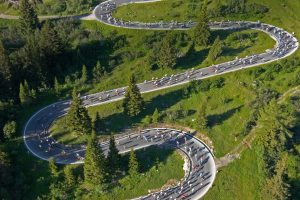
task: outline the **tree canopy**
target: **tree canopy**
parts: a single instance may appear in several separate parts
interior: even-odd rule
[[[33,32],[39,25],[39,21],[36,12],[33,7],[29,1],[30,0],[20,0],[19,5],[20,23],[20,27],[23,33],[24,33],[28,34]]]
[[[207,7],[208,6],[204,5],[201,10],[198,18],[196,27],[194,28],[193,33],[194,40],[197,45],[203,46],[207,46],[209,43],[209,39],[211,34],[210,32],[209,23],[209,19],[207,13]]]
[[[174,44],[174,40],[172,36],[172,34],[168,34],[163,40],[159,49],[158,58],[158,65],[163,68],[173,68],[176,64],[177,53]]]
[[[82,105],[82,102],[75,88],[74,87],[72,94],[72,100],[70,108],[67,114],[67,121],[69,130],[77,134],[87,134],[91,133],[92,129],[91,120],[88,114],[88,112],[86,108]]]
[[[206,112],[206,108],[204,104],[201,104],[198,109],[196,115],[196,127],[200,129],[201,130],[206,129],[207,127],[207,121]]]
[[[92,133],[91,137],[89,138],[85,154],[84,167],[84,181],[89,184],[98,185],[105,183],[106,173],[107,171],[106,166],[106,162],[105,157],[96,137],[95,133]]]
[[[109,150],[107,158],[108,169],[111,176],[112,177],[114,177],[116,175],[118,168],[119,170],[120,165],[120,161],[121,157],[120,158],[119,152],[117,148],[115,143],[115,139],[113,135],[110,136],[109,145]]]
[[[134,117],[132,116],[137,116],[142,110],[144,106],[144,101],[142,97],[139,89],[136,83],[135,76],[133,75],[130,76],[129,85],[126,92],[125,97],[123,101],[123,105],[124,113],[129,116]]]
[[[129,175],[132,177],[136,177],[138,175],[139,171],[139,166],[137,158],[135,153],[133,149],[132,148],[130,152],[129,163]]]
[[[96,83],[100,81],[102,76],[104,76],[106,72],[105,67],[101,65],[100,61],[97,61],[97,62],[92,71],[93,72],[92,76],[93,74],[93,81]]]
[[[208,56],[209,60],[212,62],[213,62],[221,55],[222,51],[222,42],[219,37],[219,35],[215,40],[213,44],[210,49]]]

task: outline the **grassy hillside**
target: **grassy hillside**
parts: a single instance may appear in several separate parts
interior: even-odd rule
[[[96,107],[88,109],[92,117],[98,110],[106,125],[107,130],[114,131],[118,131],[125,127],[136,127],[144,125],[146,116],[152,114],[155,108],[157,108],[167,115],[162,116],[161,122],[174,123],[193,127],[192,119],[194,118],[196,109],[205,99],[208,99],[207,108],[207,114],[212,121],[212,125],[205,133],[212,139],[217,157],[224,155],[237,145],[244,136],[245,127],[251,116],[253,110],[251,104],[255,97],[255,93],[259,90],[265,88],[269,88],[281,94],[287,90],[299,84],[297,77],[299,73],[298,66],[299,50],[295,54],[285,60],[254,69],[237,72],[223,76],[225,79],[225,86],[207,91],[201,91],[197,93],[186,96],[184,94],[185,86],[155,93],[144,95],[148,102],[147,109],[138,119],[131,120],[123,116],[120,102],[103,106]],[[241,159],[220,170],[213,187],[204,199],[264,199],[261,193],[262,185],[264,185],[266,179],[265,168],[262,156],[262,147],[254,145],[252,149],[242,154]],[[300,16],[297,10],[300,4],[292,0],[283,2],[279,1],[265,1],[250,1],[262,4],[268,7],[269,11],[263,16],[256,17],[252,16],[248,18],[244,16],[228,16],[224,19],[240,20],[238,19],[260,20],[264,22],[276,25],[296,34],[299,38],[300,27],[299,24]],[[144,21],[159,21],[159,18],[171,19],[169,12],[182,12],[184,6],[172,9],[161,6],[162,2],[150,4],[134,4],[122,7],[115,13],[116,17],[130,20],[131,15],[126,16],[127,9],[134,13],[134,19]],[[180,115],[174,119],[167,116],[182,111],[192,111],[188,114]],[[183,19],[179,14],[177,20]],[[292,173],[298,173],[291,168]],[[291,162],[294,162],[291,156]]]
[[[126,46],[122,47],[115,53],[110,55],[110,58],[117,54],[129,55],[130,57],[135,56],[134,58],[127,58],[120,64],[113,67],[110,76],[104,77],[100,84],[97,84],[92,87],[91,93],[94,92],[126,85],[128,78],[131,73],[135,73],[139,82],[150,79],[153,77],[161,77],[167,74],[171,74],[180,72],[190,68],[199,68],[206,67],[211,64],[206,59],[210,47],[207,48],[199,47],[193,57],[185,54],[191,44],[191,39],[188,38],[184,46],[179,46],[179,52],[185,56],[179,58],[177,64],[174,69],[166,68],[159,68],[155,70],[151,69],[147,59],[150,49],[146,46],[147,38],[153,38],[157,32],[164,34],[167,32],[163,31],[131,30],[125,29],[121,29],[107,26],[97,22],[89,21],[84,21],[82,26],[87,29],[100,31],[105,36],[114,34],[120,37],[126,37]],[[224,41],[225,49],[220,57],[214,63],[219,63],[231,60],[237,56],[240,57],[265,51],[265,50],[273,47],[275,43],[274,40],[269,37],[264,33],[252,30],[246,30],[237,32],[227,31],[214,31],[213,34],[212,40],[218,36]],[[180,34],[185,33],[189,38],[190,31],[174,31],[174,33]],[[94,56],[93,60],[98,55],[90,54],[89,57]],[[245,38],[241,40],[237,38],[243,37]]]
[[[208,90],[201,90],[198,92],[188,92],[190,86],[186,85],[155,92],[144,95],[146,102],[147,102],[145,111],[137,118],[132,119],[125,116],[122,112],[121,102],[112,103],[89,108],[90,116],[93,118],[98,110],[103,121],[106,132],[118,132],[125,128],[137,127],[145,124],[145,118],[153,113],[156,107],[161,113],[161,121],[168,123],[178,123],[186,126],[195,127],[196,123],[192,123],[195,118],[197,109],[204,103],[207,110],[209,129],[204,132],[213,140],[216,155],[220,156],[224,155],[232,149],[245,135],[246,126],[250,119],[253,112],[253,104],[256,98],[256,95],[260,90],[268,88],[279,93],[282,93],[297,83],[296,81],[299,70],[296,66],[287,68],[283,67],[289,64],[282,62],[279,68],[277,64],[270,65],[256,69],[250,69],[221,76],[224,80],[224,86],[218,87],[209,86]],[[53,126],[53,133],[60,141],[67,142],[70,140],[73,142],[82,142],[84,138],[77,138],[77,140],[67,132],[64,125],[64,117]],[[207,84],[215,83],[221,77],[215,77],[201,82],[200,86],[206,87]]]
[[[92,10],[95,6],[101,2],[102,1],[85,1],[65,0],[46,0],[42,1],[37,1],[33,4],[35,9],[40,16],[55,15],[77,15],[91,13]],[[7,1],[1,1],[0,4],[0,14],[11,15],[15,16],[19,15],[19,10],[17,5],[12,4]]]
[[[236,146],[248,133],[247,127],[254,110],[253,105],[260,91],[267,90],[279,95],[300,84],[299,50],[295,54],[284,60],[253,69],[249,69],[225,75],[222,75],[223,86],[214,86],[219,77],[212,78],[202,82],[196,92],[192,88],[192,84],[144,95],[147,102],[147,109],[138,117],[133,119],[123,116],[120,102],[89,108],[89,115],[94,118],[96,111],[100,113],[106,133],[113,132],[117,133],[125,128],[131,128],[149,125],[147,120],[157,107],[161,113],[160,122],[188,126],[193,128],[197,127],[194,122],[197,108],[202,104],[206,104],[209,127],[200,133],[208,136],[213,142],[215,153],[217,157],[223,156]],[[104,36],[126,37],[126,42],[118,50],[112,51],[108,48],[103,48],[98,39],[88,42],[84,45],[80,45],[84,56],[80,61],[84,60],[90,72],[97,60],[106,56],[111,59],[116,55],[124,56],[124,60],[119,64],[112,65],[104,62],[104,65],[111,67],[109,73],[97,83],[90,83],[82,87],[82,91],[90,93],[127,85],[127,76],[132,72],[136,73],[139,81],[177,72],[193,67],[200,68],[209,65],[205,60],[205,49],[197,49],[200,56],[194,58],[186,57],[178,63],[175,69],[164,69],[150,70],[146,60],[146,56],[149,49],[144,46],[145,38],[151,37],[157,31],[117,29],[94,21],[85,21],[81,23],[81,28],[100,32],[92,32],[100,38]],[[204,199],[264,199],[261,193],[261,189],[265,182],[266,174],[262,156],[262,147],[253,144],[251,149],[244,152],[239,160],[220,170],[213,187]],[[22,142],[22,136],[0,146],[12,155],[13,161],[17,166],[15,176],[20,177],[17,184],[18,188],[22,188],[22,195],[26,194],[28,199],[33,199],[49,192],[50,178],[47,163],[37,159],[27,152]],[[188,0],[175,1],[168,0],[149,4],[134,4],[119,8],[114,15],[125,20],[158,21],[162,19],[169,21],[173,19],[178,20],[196,19],[195,15],[188,10]],[[238,20],[243,19],[260,21],[276,25],[296,34],[300,39],[300,2],[293,0],[249,0],[250,3],[257,3],[265,6],[270,10],[262,15],[230,15],[223,17],[216,17],[217,20],[226,19]],[[274,42],[264,34],[253,31],[234,32],[214,32],[214,36],[220,34],[229,48],[224,53],[217,62],[223,62],[232,58],[260,52],[273,46]],[[20,109],[17,119],[21,130],[24,123],[35,110],[57,99],[45,96],[35,105]],[[299,184],[299,171],[296,157],[290,157],[288,172],[293,179],[295,185]],[[84,141],[81,137],[76,141],[68,134],[54,136],[60,141],[68,143],[76,143]],[[164,174],[159,174],[156,180],[150,180],[143,184],[156,185],[163,184],[164,182],[157,183]],[[248,35],[242,43],[233,39],[237,33]],[[60,133],[64,130],[62,125],[64,121],[58,120],[55,132]],[[67,93],[76,83],[68,85],[64,81],[62,85]],[[16,22],[7,22],[0,19],[1,27]],[[181,52],[186,52],[191,41],[181,48]],[[217,1],[209,1],[209,8],[212,9]],[[115,192],[125,198],[127,194],[117,191]],[[168,171],[169,167],[170,162],[164,170]],[[76,46],[77,40],[72,45]],[[137,195],[141,191],[135,191]],[[294,132],[299,133],[297,128]],[[194,9],[198,9],[197,5]]]
[[[219,170],[217,174],[216,179],[213,186],[208,193],[204,196],[203,200],[211,200],[216,199],[220,200],[235,199],[242,199],[249,200],[260,199],[264,199],[260,192],[259,192],[262,188],[262,186],[266,177],[265,172],[265,168],[262,156],[263,151],[260,146],[253,145],[254,147],[250,150],[245,151],[242,155],[241,158],[235,161],[230,165]]]
[[[188,0],[162,0],[164,1],[142,4],[131,4],[118,8],[114,14],[115,17],[120,19],[127,20],[150,22],[163,20],[168,21],[175,20],[180,21],[197,20],[197,12],[200,8],[203,1],[199,0],[192,1]],[[264,13],[264,15],[253,15],[249,16],[241,15],[234,15],[234,14],[221,17],[217,17],[211,20],[225,20],[229,19],[234,20],[239,20],[243,19],[250,20],[259,20],[263,22],[272,24],[283,28],[291,32],[295,32],[298,37],[300,36],[300,24],[298,23],[300,18],[300,13],[297,11],[300,9],[300,5],[298,1],[290,0],[249,0],[246,2],[260,4],[265,6],[268,8],[268,12]],[[223,3],[227,1],[224,0],[218,1],[208,1],[208,8],[213,10],[216,6],[216,2],[219,2]],[[186,13],[193,12],[193,15],[188,16]]]

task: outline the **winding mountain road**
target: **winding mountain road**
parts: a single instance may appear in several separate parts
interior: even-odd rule
[[[216,175],[216,167],[213,152],[201,141],[195,137],[184,131],[166,128],[153,128],[133,133],[120,137],[116,138],[117,147],[121,153],[127,153],[131,148],[136,149],[146,148],[147,146],[157,145],[164,148],[174,148],[178,149],[185,155],[186,165],[186,171],[185,178],[175,186],[170,187],[159,192],[149,194],[137,199],[199,199],[207,192],[212,185]],[[239,21],[228,21],[224,22],[210,22],[210,29],[229,29],[233,30],[244,29],[253,29],[265,32],[277,42],[274,48],[260,54],[254,55],[250,55],[244,58],[237,58],[232,61],[195,70],[193,69],[177,74],[162,77],[158,79],[154,79],[138,84],[141,93],[146,93],[188,83],[193,80],[199,80],[231,72],[261,65],[272,62],[286,57],[294,53],[298,48],[298,41],[293,35],[282,29],[271,25],[259,22]],[[49,132],[49,128],[54,121],[60,117],[66,114],[71,102],[70,100],[55,103],[45,107],[35,113],[27,122],[24,129],[24,141],[26,146],[31,153],[40,159],[47,160],[54,158],[57,163],[68,164],[83,163],[85,149],[85,145],[63,145],[56,142],[51,136]],[[177,29],[184,30],[195,26],[195,22],[187,22],[181,23],[173,21],[169,23],[161,22],[154,23],[126,22],[116,19],[112,17],[112,12],[119,6],[130,3],[143,3],[152,1],[130,0],[110,0],[102,3],[97,6],[93,12],[93,16],[88,18],[95,18],[103,23],[113,26],[125,28],[136,29],[171,30]],[[126,87],[122,87],[113,90],[101,92],[94,94],[82,96],[83,104],[87,107],[99,105],[123,99],[126,91]],[[106,154],[108,147],[108,142],[99,143]]]

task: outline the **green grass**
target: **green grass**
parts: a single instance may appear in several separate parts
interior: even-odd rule
[[[119,7],[113,14],[114,17],[128,21],[156,22],[163,21],[173,21],[171,20],[182,22],[191,20],[196,21],[204,1],[200,0],[161,0],[163,1],[148,3],[130,4]],[[244,18],[253,19],[260,18],[264,16],[263,14],[257,15],[255,17],[255,13],[251,13],[249,10],[249,13],[239,14],[235,14],[228,17],[233,17],[236,19],[246,19]],[[221,1],[208,1],[208,13],[215,8],[218,2],[225,4],[225,2],[229,1],[219,0]],[[260,2],[255,2],[257,3],[265,5],[264,3]],[[251,0],[246,2],[251,3]]]
[[[253,147],[251,150],[247,150],[242,154],[241,158],[235,161],[227,167],[221,168],[217,174],[216,179],[212,187],[207,194],[202,198],[205,200],[216,199],[220,200],[237,199],[253,200],[256,199],[264,199],[260,194],[264,181],[266,177],[265,172],[265,168],[263,159],[262,154],[263,154],[262,149],[260,146],[253,145]]]
[[[143,63],[144,58],[136,59],[132,61],[128,61],[114,68],[110,74],[106,76],[98,83],[92,86],[88,93],[93,93],[118,87],[127,85],[127,81],[131,73],[135,73],[139,82],[146,80],[150,80],[153,77],[161,77],[165,74],[179,73],[189,68],[200,68],[208,66],[212,63],[205,59],[209,50],[200,49],[193,55],[188,55],[178,60],[178,63],[175,69],[161,68],[156,70],[152,70]],[[215,61],[215,63],[220,63],[234,59],[236,56],[241,57],[265,51],[265,50],[273,47],[275,43],[267,34],[252,30],[242,30],[237,32],[229,31],[217,31],[213,32],[213,37],[219,35],[224,42],[225,48],[222,56]],[[129,49],[135,49],[136,47],[143,51],[148,50],[143,45],[144,38],[153,33],[153,31],[118,29],[98,23],[90,22],[83,22],[83,27],[89,29],[97,30],[101,31],[104,36],[107,36],[116,30],[118,35],[125,35],[128,40]],[[65,118],[61,118],[51,129],[52,135],[60,142],[68,144],[78,144],[86,141],[86,136],[80,137],[66,131]],[[109,124],[113,124],[117,121],[129,121],[131,119],[121,120],[126,117],[120,114],[121,110],[117,109],[118,114],[115,113],[116,119],[117,120],[105,122]],[[108,131],[118,131],[123,127],[128,125],[118,122],[117,128]],[[106,111],[101,110],[101,114],[104,118],[106,115]],[[233,87],[230,93],[240,88]],[[235,135],[238,135],[239,129],[235,130]],[[244,118],[244,122],[248,116],[247,114]],[[242,113],[248,110],[242,109]],[[222,137],[219,133],[216,137]],[[116,111],[113,109],[109,109],[109,111]],[[231,128],[227,128],[229,133]],[[240,40],[241,35],[244,39]],[[241,105],[232,105],[237,107]],[[92,112],[92,118],[95,113]],[[186,51],[185,47],[182,51]],[[235,84],[231,86],[239,86]],[[227,98],[225,97],[216,97],[221,98]]]
[[[140,4],[130,4],[119,7],[114,13],[114,17],[125,20],[149,22],[159,21],[161,20],[168,21],[175,20],[179,21],[196,20],[196,14],[198,13],[201,2],[195,0],[194,9],[188,7],[190,0],[162,0],[164,1],[150,3]],[[300,5],[298,1],[290,0],[280,1],[282,0],[249,0],[246,2],[252,3],[256,3],[261,4],[269,8],[269,11],[262,16],[259,15],[255,16],[245,16],[233,15],[225,16],[221,18],[211,20],[228,20],[226,19],[237,20],[246,19],[255,21],[258,20],[278,26],[286,29],[289,31],[294,32],[299,38],[300,34],[300,25],[298,22],[300,17],[300,13],[297,11],[300,9]],[[213,9],[216,5],[216,1],[209,1],[208,9]],[[219,2],[224,2],[223,0]]]
[[[10,20],[4,19],[0,19],[0,28],[4,28],[2,29],[7,28],[10,26],[14,26],[18,25],[18,21],[16,20]]]
[[[202,92],[194,94],[187,98],[182,98],[183,86],[167,90],[146,95],[145,97],[149,102],[147,111],[138,119],[130,120],[121,114],[120,102],[92,108],[89,111],[92,117],[97,110],[99,112],[106,124],[105,128],[109,131],[117,132],[125,127],[135,127],[143,125],[141,122],[146,115],[153,113],[155,107],[158,107],[160,111],[172,111],[181,109],[194,111],[204,98],[208,97],[208,115],[218,119],[219,123],[215,124],[205,133],[212,139],[215,150],[218,157],[224,155],[238,143],[243,137],[240,133],[247,119],[250,115],[249,111],[251,110],[249,104],[254,97],[254,93],[252,85],[253,81],[259,79],[248,73],[254,70],[246,70],[225,75],[226,83],[224,87],[220,89],[214,89],[207,92]],[[264,177],[264,168],[261,157],[261,150],[254,146],[252,150],[248,150],[242,154],[241,160],[236,161],[219,172],[213,187],[205,197],[205,199],[262,199],[260,192]],[[9,144],[2,145],[1,148],[5,148],[9,152],[15,152],[15,159],[18,160],[19,171],[22,175],[19,177],[27,177],[20,187],[24,187],[23,192],[28,199],[32,199],[39,195],[47,193],[48,189],[49,175],[46,166],[46,162],[37,159],[30,154],[26,152],[21,137],[18,142],[13,141]],[[300,5],[298,1],[292,0],[280,1],[282,0],[248,0],[269,6],[270,11],[262,18],[248,18],[252,20],[259,19],[264,22],[276,25],[291,32],[295,32],[296,37],[300,38],[300,11]],[[142,59],[138,59],[116,67],[109,77],[105,77],[101,83],[89,91],[94,92],[127,84],[127,78],[123,75],[133,71],[139,74],[139,81],[149,76],[149,72],[145,63]],[[128,36],[130,48],[142,49],[141,40],[153,31],[118,29],[107,26],[97,22],[91,22],[82,22],[84,28],[101,30],[103,34],[109,35],[114,29],[120,34]],[[289,72],[281,72],[285,70],[281,69],[279,73],[272,73],[274,77],[272,80],[262,82],[259,87],[270,87],[281,93],[293,87],[296,80],[294,77],[299,70],[293,70]],[[53,99],[46,102],[46,100],[30,109],[20,111],[21,120],[20,124],[24,124],[31,114],[43,104],[45,105],[53,101]],[[177,119],[172,123],[177,123],[182,125],[193,126],[192,120],[195,116],[193,114]],[[165,73],[164,71],[153,71],[150,76],[159,76]],[[290,61],[299,56],[299,50],[296,54],[284,60]],[[285,69],[294,65],[292,62],[286,63],[282,62]],[[157,11],[154,9],[143,9],[142,11],[146,16],[148,12]],[[274,68],[273,63],[260,68],[267,69]],[[239,20],[240,18],[236,16],[232,16],[225,19]],[[265,49],[260,42],[257,48]],[[239,107],[241,108],[232,112],[227,112]],[[144,20],[156,21],[148,17]],[[246,87],[242,87],[241,82],[246,83]],[[223,113],[231,113],[231,115],[223,115]],[[231,100],[225,104],[227,98]],[[168,12],[160,12],[164,15]],[[198,67],[199,62],[194,65]],[[135,18],[138,20],[140,15]],[[166,118],[161,120],[168,121]]]
[[[220,107],[209,110],[209,113],[217,115],[225,112],[236,107],[242,106],[240,110],[232,115],[229,119],[216,124],[209,132],[209,136],[213,139],[216,150],[216,154],[220,156],[226,153],[240,141],[239,133],[250,115],[250,111],[249,104],[253,97],[254,91],[251,90],[251,85],[255,78],[251,77],[244,72],[239,72],[234,76],[230,77],[236,80],[229,85],[227,84],[224,89],[218,92],[209,91],[210,98],[212,102],[212,107]],[[131,4],[118,8],[115,14],[115,17],[125,20],[132,20],[133,18],[137,21],[159,21],[161,17],[167,21],[172,18],[170,12],[175,12],[184,13],[186,5],[186,1],[178,7],[171,9],[173,1],[162,1],[164,2],[159,2],[144,4]],[[300,33],[300,25],[296,22],[300,20],[300,15],[297,9],[299,10],[300,4],[294,1],[290,0],[283,3],[279,0],[275,1],[270,1],[266,0],[262,1],[251,0],[250,2],[256,2],[267,6],[269,10],[261,20],[260,16],[256,18],[250,18],[250,20],[260,20],[267,23],[273,24],[286,29],[295,33],[298,37]],[[295,75],[292,73],[288,73],[284,75],[275,74],[275,79],[264,84],[264,87],[270,87],[281,93],[290,87],[291,83],[289,80]],[[194,105],[197,105],[198,101],[198,95],[195,94],[194,103],[189,102],[182,108],[195,110]],[[231,108],[222,107],[223,101],[225,98],[233,99],[232,106]],[[229,19],[238,20],[238,16],[228,16],[223,19]],[[240,85],[241,81],[247,83],[248,87],[243,89]],[[120,105],[116,104],[114,112],[122,112],[118,108]],[[184,19],[182,14],[180,17],[174,19],[179,21]],[[122,74],[128,74],[129,71],[125,71],[122,67]],[[263,41],[262,44],[258,45],[258,52],[262,47]],[[298,51],[292,57],[298,56],[299,55]],[[138,73],[139,77],[143,77],[142,73]],[[103,116],[107,116],[105,110]],[[283,14],[286,13],[291,13],[288,10],[293,12],[290,14]],[[108,106],[111,109],[115,106]],[[135,30],[130,30],[131,34]],[[120,29],[122,31],[126,31],[128,30]],[[217,93],[212,96],[211,93]],[[266,69],[271,65],[267,65]],[[177,120],[182,124],[181,120]],[[156,16],[161,16],[157,18]],[[167,98],[171,96],[166,96]],[[121,116],[118,120],[122,118]]]
[[[121,199],[127,199],[147,194],[148,189],[158,189],[168,183],[172,183],[181,179],[184,175],[183,166],[184,162],[181,155],[176,151],[169,149],[163,149],[156,147],[150,147],[146,149],[137,151],[137,157],[140,162],[140,181],[137,187],[126,190],[114,185],[111,192],[105,195],[108,199],[110,199],[119,195]],[[36,199],[36,198],[49,195],[49,186],[53,181],[50,175],[50,171],[48,167],[48,162],[42,160],[35,157],[25,149],[22,138],[5,143],[5,145],[0,144],[0,149],[6,151],[12,159],[11,162],[13,163],[12,167],[14,174],[15,187],[19,188],[14,195],[23,199]],[[127,166],[129,157],[127,154],[122,157],[123,167]],[[74,167],[82,170],[82,165],[78,165]],[[59,169],[62,169],[63,165],[59,165]],[[124,171],[128,171],[125,167]]]
[[[184,162],[181,155],[176,151],[168,149],[163,149],[155,147],[150,147],[145,150],[141,150],[137,151],[137,157],[140,162],[140,169],[141,173],[140,180],[133,188],[127,189],[120,187],[114,187],[110,192],[105,195],[101,196],[100,199],[118,199],[122,200],[125,199],[129,199],[140,196],[148,194],[148,190],[158,190],[163,186],[173,184],[183,178],[184,176],[183,166]],[[126,176],[119,181],[122,182],[126,177]],[[128,160],[128,156],[124,159]],[[156,164],[157,159],[158,163]]]
[[[8,5],[7,3],[2,3],[1,1],[0,6],[0,14],[13,15],[17,15],[19,14],[17,9],[13,8],[13,7]]]
[[[79,194],[75,197],[82,199],[99,199],[103,200],[118,199],[122,200],[129,199],[148,194],[148,190],[155,191],[159,190],[163,187],[174,185],[184,177],[184,171],[183,169],[184,161],[180,151],[172,149],[157,147],[159,146],[152,146],[145,149],[138,150],[135,152],[139,163],[139,176],[135,179],[135,183],[133,186],[128,173],[129,154],[122,155],[121,160],[121,168],[119,173],[117,176],[118,182],[107,184],[107,188],[106,192],[99,194],[94,193],[93,190],[87,191],[81,194]],[[83,176],[83,170],[82,165],[76,165],[79,176]],[[88,188],[87,184],[82,183],[81,185],[78,183],[76,187],[84,188]],[[131,185],[127,183],[130,181]]]
[[[185,92],[186,85],[172,88],[143,95],[146,102],[146,110],[138,117],[133,119],[126,116],[122,113],[121,101],[88,108],[90,116],[93,118],[96,112],[99,112],[104,124],[103,131],[108,135],[110,132],[117,133],[125,128],[133,128],[143,126],[143,119],[148,115],[152,115],[156,107],[162,113],[169,113],[173,111],[188,111],[187,115],[178,117],[175,121],[170,119],[166,116],[162,117],[161,121],[168,123],[178,123],[185,126],[195,127],[193,120],[197,109],[204,101],[204,99],[208,99],[206,104],[208,119],[209,129],[203,132],[209,136],[213,142],[216,156],[223,156],[232,149],[243,139],[245,126],[251,116],[252,110],[251,104],[255,98],[255,93],[256,89],[253,86],[254,81],[261,79],[272,71],[272,66],[259,67],[268,70],[257,79],[253,74],[258,69],[250,69],[232,73],[221,76],[225,78],[225,85],[221,88],[215,88],[208,91],[191,94],[186,97]],[[295,71],[286,71],[283,67],[280,72],[273,72],[274,80],[262,82],[260,86],[262,88],[267,87],[279,92],[283,92],[292,86]],[[66,142],[71,141],[71,143],[78,140],[73,140],[71,134],[64,134],[64,137],[58,137],[62,132],[53,133],[54,137],[61,141]],[[208,80],[213,81],[220,77],[216,77]],[[65,123],[62,121],[58,121],[58,125]]]
[[[67,5],[63,5],[63,3],[58,0],[47,0],[42,2],[38,2],[36,6],[34,7],[36,11],[39,16],[66,15],[76,15],[87,14],[91,14],[92,12],[88,6],[81,7],[77,6],[72,8],[68,10]],[[18,16],[19,12],[18,8],[15,7],[10,5],[6,2],[0,2],[0,14],[10,15],[14,16]]]
[[[67,128],[66,122],[66,118],[64,117],[59,119],[58,119],[55,124],[52,125],[50,129],[50,135],[54,137],[59,143],[66,144],[81,144],[87,142],[88,138],[88,135],[78,135],[74,133],[70,133]]]
[[[134,30],[114,28],[97,22],[89,21],[82,22],[82,26],[87,29],[98,30],[105,36],[111,35],[115,31],[120,36],[126,36],[127,40],[126,48],[122,48],[118,51],[126,53],[126,51],[133,52],[144,52],[146,55],[132,60],[126,61],[113,68],[109,76],[103,78],[99,84],[93,85],[91,90],[87,93],[95,93],[95,92],[114,88],[126,85],[130,74],[135,73],[137,78],[140,82],[151,79],[153,77],[161,77],[168,74],[178,73],[191,68],[201,68],[209,66],[211,62],[206,60],[209,49],[201,48],[197,48],[197,52],[193,55],[187,55],[179,59],[174,69],[164,68],[165,69],[160,68],[156,70],[151,70],[149,65],[146,60],[148,49],[145,45],[145,38],[149,37],[155,33],[155,31],[143,30]],[[222,55],[214,63],[219,63],[231,60],[236,57],[242,57],[250,54],[259,53],[273,47],[276,42],[264,33],[252,30],[245,30],[243,31],[234,32],[228,31],[217,31],[213,32],[213,38],[215,38],[219,35],[224,42],[226,46]],[[185,53],[192,42],[189,39],[187,46],[181,48],[179,52]],[[240,41],[237,37],[243,35],[245,36],[245,39]],[[183,31],[175,31],[174,32],[180,33]],[[187,33],[191,34],[189,30]],[[97,58],[97,55],[93,56]]]
[[[16,198],[28,200],[32,199],[36,199],[38,195],[40,196],[43,194],[48,194],[49,190],[49,186],[52,180],[49,174],[50,172],[48,168],[48,163],[32,155],[26,148],[23,142],[23,138],[20,137],[4,144],[0,144],[0,149],[8,153],[12,164],[11,168],[13,171],[14,186],[16,187],[14,194]]]
[[[188,5],[188,1],[184,0],[162,0],[164,1],[141,4],[127,4],[129,5],[119,7],[114,13],[114,17],[128,21],[140,21],[144,22],[163,21],[169,21],[173,20],[180,21],[186,21],[190,20],[190,15],[191,10]],[[195,10],[202,4],[200,3],[196,3]],[[194,16],[195,12],[196,11],[192,11]]]

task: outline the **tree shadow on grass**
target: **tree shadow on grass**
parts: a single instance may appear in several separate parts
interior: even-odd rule
[[[208,123],[208,125],[210,128],[218,124],[220,124],[224,122],[224,121],[228,119],[241,109],[244,106],[240,106],[235,108],[234,108],[227,111],[223,113],[219,114],[210,115],[207,117]]]
[[[210,39],[212,44],[214,40],[219,36],[220,40],[223,41],[231,34],[236,33],[238,31],[248,30],[249,29],[241,28],[240,29],[224,30],[214,30],[211,32],[211,36]]]
[[[210,49],[206,48],[196,52],[195,51],[191,51],[187,53],[184,57],[179,58],[177,61],[177,67],[175,68],[182,69],[187,69],[198,65],[202,63],[206,58],[208,54],[209,50]]]
[[[161,148],[157,146],[150,146],[150,147],[143,149],[137,150],[135,151],[137,158],[139,162],[139,171],[140,173],[144,173],[150,170],[153,166],[157,166],[160,162],[161,163],[165,164],[167,159],[175,150],[176,149],[171,149]],[[128,172],[129,155],[128,153],[122,156],[121,161],[121,170]]]
[[[148,173],[147,176],[152,178],[151,174],[152,174],[151,170],[154,168],[155,169],[160,169],[160,166],[166,164],[169,157],[174,153],[175,149],[165,148],[161,146],[151,146],[146,148],[138,150],[135,151],[138,163],[138,165],[139,177],[143,179],[145,174]],[[129,153],[127,153],[122,155],[120,162],[120,172],[117,179],[120,180],[124,178],[129,176],[128,174],[129,166],[128,168],[129,160]],[[115,188],[121,186],[118,184],[111,184],[109,190],[111,190]],[[176,166],[181,168],[182,170],[182,166]]]
[[[224,47],[223,51],[222,56],[235,56],[239,54],[240,53],[241,53],[247,49],[251,47],[252,46],[246,46],[237,48]]]
[[[210,48],[206,48],[199,51],[195,51],[192,49],[184,56],[178,59],[177,61],[176,68],[182,69],[186,69],[194,67],[202,63],[206,58],[209,52]],[[236,30],[216,30],[212,31],[210,39],[211,43],[219,36],[220,40],[223,41],[231,34],[236,32]],[[225,56],[233,56],[238,54],[251,46],[246,46],[248,47],[236,48],[238,49],[230,48],[225,48],[222,55]],[[239,31],[246,30],[244,29],[239,29]]]
[[[129,45],[127,40],[126,35],[117,33],[111,33],[111,37],[103,38],[99,32],[99,38],[91,36],[90,37],[88,32],[83,32],[81,40],[82,40],[76,48],[68,50],[63,57],[68,59],[62,59],[60,65],[61,66],[66,66],[61,71],[62,75],[65,75],[75,73],[81,70],[82,65],[86,65],[89,71],[91,71],[92,67],[96,65],[97,61],[100,61],[101,65],[104,66],[107,72],[111,72],[118,64],[122,63],[122,57],[114,55],[115,51],[125,46]],[[114,64],[110,64],[111,59],[115,61]],[[75,26],[79,26],[79,23]]]
[[[62,143],[68,144],[72,144],[75,145],[80,144],[87,143],[88,138],[87,137],[83,138],[82,137],[84,136],[78,136],[78,138],[74,137],[66,140]]]
[[[105,126],[106,131],[111,132],[119,132],[125,129],[125,128],[129,128],[140,122],[144,117],[148,115],[152,115],[156,107],[159,111],[164,110],[169,108],[181,100],[185,98],[184,92],[184,88],[179,90],[173,91],[163,95],[159,95],[155,97],[153,97],[150,101],[146,102],[145,108],[141,113],[141,114],[136,117],[132,118],[127,116],[121,112],[113,114],[102,119],[107,123]]]
[[[55,140],[56,140],[63,144],[81,144],[87,142],[87,137],[82,135],[78,135],[78,137],[77,137],[71,133],[67,130],[63,130],[65,131],[61,131],[57,133],[53,136]],[[63,137],[68,137],[66,138]],[[64,141],[61,141],[62,140]]]

